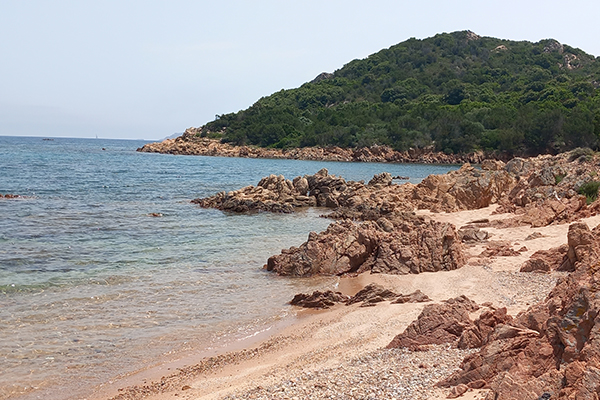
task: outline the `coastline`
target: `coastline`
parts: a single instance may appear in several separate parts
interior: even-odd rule
[[[337,305],[332,310],[301,312],[292,325],[268,332],[259,342],[244,343],[245,348],[194,363],[191,358],[186,359],[187,366],[150,382],[139,381],[133,385],[112,387],[117,396],[95,396],[90,399],[167,399],[176,396],[183,399],[262,398],[311,398],[308,391],[317,397],[335,390],[346,395],[348,390],[354,388],[358,397],[381,389],[383,382],[412,382],[413,387],[402,398],[440,399],[446,397],[448,389],[433,388],[433,384],[453,371],[468,352],[455,350],[442,346],[426,352],[412,352],[382,349],[414,320],[425,306],[420,303],[403,305],[383,303],[373,307],[366,307]],[[356,277],[341,278],[338,290],[351,295],[369,283],[375,282],[401,293],[408,293],[419,288],[436,302],[464,294],[479,304],[490,302],[496,307],[507,307],[509,314],[514,315],[545,297],[564,273],[536,274],[518,272],[520,265],[536,251],[553,247],[566,243],[568,223],[535,228],[527,226],[488,228],[496,240],[509,240],[514,249],[526,243],[528,250],[515,257],[491,257],[483,264],[476,256],[481,253],[482,245],[473,245],[468,249],[469,261],[464,267],[451,271],[403,275],[363,274]],[[418,212],[431,218],[461,226],[475,219],[503,220],[512,214],[493,214],[498,207],[494,205],[483,209],[450,213]],[[356,371],[368,367],[380,366],[379,376],[363,377],[364,388],[359,386],[346,369]],[[472,390],[462,398],[481,398],[486,394],[485,390]],[[592,228],[600,223],[600,216],[583,219]],[[542,237],[525,242],[525,238],[533,232],[540,232]],[[382,392],[378,398],[392,398],[391,394]],[[385,367],[394,374],[382,374]],[[328,380],[337,383],[322,387]],[[417,368],[405,368],[399,365],[412,366]]]
[[[388,146],[377,146],[358,148],[343,148],[335,146],[325,147],[312,147],[285,149],[265,148],[243,145],[239,146],[223,143],[218,139],[197,136],[200,131],[196,128],[188,128],[182,135],[174,139],[166,139],[160,142],[149,143],[137,149],[138,152],[155,153],[177,155],[191,155],[245,158],[288,159],[297,160],[320,161],[361,162],[392,163],[441,164],[451,165],[468,163],[479,164],[486,159],[499,159],[497,155],[487,154],[483,152],[477,152],[465,154],[449,154],[434,151],[432,147],[402,151],[394,150]]]

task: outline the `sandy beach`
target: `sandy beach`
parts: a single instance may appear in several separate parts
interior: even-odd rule
[[[147,370],[96,389],[92,399],[238,399],[298,399],[321,398],[352,399],[445,399],[449,390],[434,387],[435,383],[450,374],[471,350],[456,350],[447,345],[434,346],[428,351],[412,352],[405,349],[385,349],[386,345],[416,319],[426,303],[394,304],[384,302],[372,307],[338,305],[329,310],[313,311],[298,310],[297,316],[245,342],[238,342],[221,350],[219,355],[197,354]],[[501,229],[485,228],[491,235],[487,242],[509,241],[513,248],[522,250],[519,256],[479,258],[485,244],[467,246],[470,258],[465,266],[453,271],[404,275],[364,274],[354,277],[340,277],[336,290],[351,296],[370,283],[377,283],[398,293],[407,294],[419,289],[436,302],[463,295],[480,304],[490,303],[495,307],[507,307],[509,314],[515,315],[546,296],[563,272],[541,273],[520,273],[519,268],[534,252],[566,243],[569,223],[536,228],[525,226]],[[481,209],[451,213],[432,213],[424,210],[418,213],[438,221],[448,222],[460,227],[472,221],[486,218],[490,220],[508,218],[508,214],[493,214],[496,205]],[[486,390],[470,390],[460,398],[481,400],[486,394]],[[583,220],[592,228],[600,223],[600,215]],[[543,235],[535,239],[525,240],[534,231]]]

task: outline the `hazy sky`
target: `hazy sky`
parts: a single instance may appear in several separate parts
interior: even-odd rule
[[[331,1],[325,0],[281,1],[180,1],[2,0],[0,7],[0,135],[63,136],[158,139],[214,119],[216,115],[247,108],[258,99],[281,89],[297,87],[324,71],[332,72],[351,60],[364,57],[412,37],[425,38],[439,33],[469,29],[480,35],[507,39],[536,41],[551,38],[600,56],[600,2],[592,0],[574,2],[511,0],[501,2],[432,0],[428,1]]]

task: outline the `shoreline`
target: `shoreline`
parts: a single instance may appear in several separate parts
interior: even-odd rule
[[[363,162],[374,163],[393,163],[459,165],[466,163],[479,164],[487,159],[496,160],[509,158],[488,153],[478,152],[463,154],[447,154],[443,152],[435,151],[430,147],[422,149],[411,149],[404,151],[397,151],[388,146],[375,145],[370,147],[356,148],[343,148],[335,146],[323,147],[311,147],[284,149],[266,148],[244,145],[232,145],[228,143],[221,143],[219,139],[214,139],[197,136],[196,128],[188,128],[182,135],[174,139],[166,139],[160,142],[148,143],[137,149],[138,152],[155,153],[177,155],[191,155],[248,158],[283,159],[311,161]]]
[[[215,359],[204,359],[170,374],[155,379],[152,383],[138,379],[139,375],[129,377],[136,382],[126,387],[116,383],[112,390],[119,395],[111,397],[100,394],[89,399],[97,400],[111,398],[116,400],[144,398],[160,400],[176,397],[184,399],[269,398],[304,398],[300,390],[311,390],[321,395],[331,388],[319,387],[323,379],[341,379],[346,368],[372,362],[381,363],[382,358],[392,370],[399,359],[409,364],[420,358],[421,365],[417,363],[417,375],[427,381],[406,398],[437,399],[445,398],[449,390],[432,387],[434,372],[453,372],[466,353],[442,347],[425,352],[382,351],[394,336],[403,331],[418,315],[424,306],[422,303],[398,305],[383,303],[374,307],[366,307],[337,305],[333,309],[320,311],[299,311],[288,326],[266,332],[264,337],[257,335],[252,342],[239,343],[243,350],[230,349]],[[545,297],[563,273],[537,274],[517,272],[521,264],[535,251],[566,243],[567,224],[533,228],[528,226],[489,228],[495,240],[509,240],[514,249],[526,243],[528,250],[515,257],[494,257],[481,264],[476,256],[483,246],[476,245],[469,247],[470,262],[458,270],[407,275],[362,274],[356,277],[340,278],[338,290],[352,295],[367,284],[375,282],[402,293],[408,293],[419,288],[436,302],[463,294],[480,304],[490,301],[496,307],[507,306],[509,314],[514,315]],[[491,206],[483,209],[435,214],[425,210],[418,213],[460,226],[474,219],[503,220],[512,214],[492,214],[498,206]],[[472,390],[461,398],[478,399],[485,395],[486,390]],[[402,380],[414,375],[415,370],[396,371],[396,378]],[[428,356],[442,359],[443,367],[428,365]],[[584,219],[592,228],[600,223],[600,215]],[[533,232],[540,232],[543,237],[525,242],[525,237]],[[161,381],[165,383],[171,389],[161,390]],[[343,382],[337,388],[343,391]]]

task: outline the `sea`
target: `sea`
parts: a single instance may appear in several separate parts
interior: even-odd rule
[[[0,136],[0,194],[20,195],[14,199],[0,198],[0,399],[82,399],[94,388],[161,362],[200,349],[212,349],[265,332],[296,313],[288,303],[295,293],[336,288],[336,277],[306,278],[279,277],[262,269],[269,256],[306,241],[309,231],[323,231],[331,221],[321,217],[327,210],[313,208],[290,214],[253,213],[235,214],[197,207],[190,200],[257,184],[262,177],[275,173],[290,179],[326,168],[330,173],[353,181],[367,180],[384,171],[407,177],[416,184],[429,174],[443,174],[459,166],[330,162],[164,155],[135,152],[147,141],[125,140],[25,137]]]

